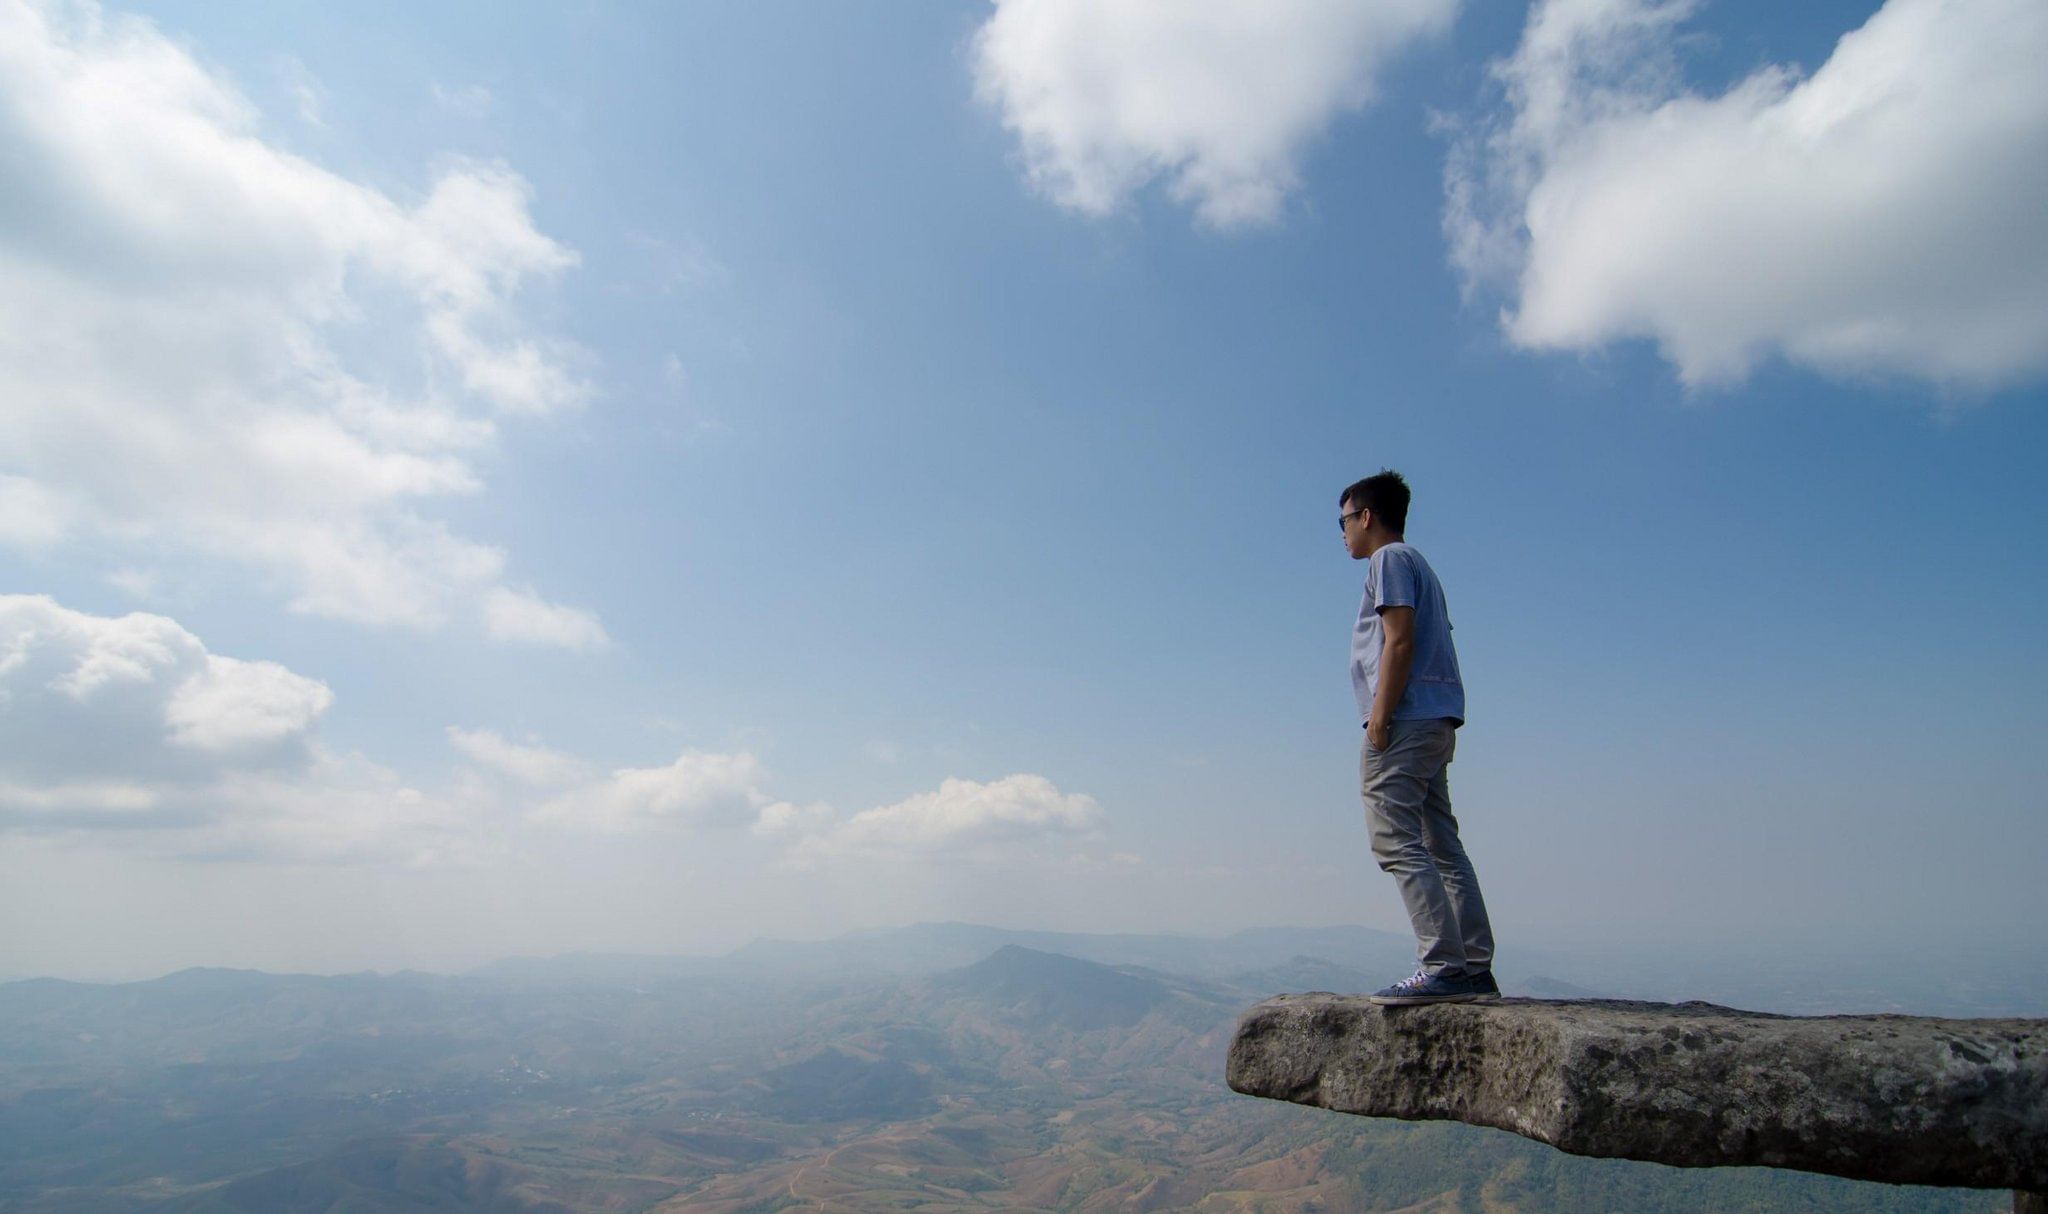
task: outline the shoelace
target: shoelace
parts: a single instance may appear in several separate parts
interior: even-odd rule
[[[1411,977],[1396,984],[1399,988],[1406,990],[1415,990],[1427,984],[1429,976],[1425,970],[1418,969]]]

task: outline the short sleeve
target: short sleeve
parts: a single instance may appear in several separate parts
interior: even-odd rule
[[[1420,580],[1415,562],[1406,550],[1388,546],[1374,554],[1373,560],[1377,567],[1375,611],[1394,607],[1414,607],[1418,605],[1420,594]]]

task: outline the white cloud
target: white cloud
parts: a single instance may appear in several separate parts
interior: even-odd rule
[[[785,857],[801,868],[824,861],[866,858],[914,859],[942,853],[965,859],[1017,859],[1040,854],[1056,861],[1094,860],[1080,848],[1099,839],[1105,819],[1099,804],[1085,795],[1065,794],[1041,776],[1020,774],[986,783],[947,778],[938,790],[842,819],[828,803],[799,804],[773,797],[764,789],[765,772],[753,754],[686,751],[669,766],[621,769],[552,798],[528,813],[535,824],[607,834],[635,833],[655,829],[748,829],[756,837],[783,845]]]
[[[0,832],[107,831],[183,854],[307,861],[374,860],[426,863],[473,857],[493,844],[476,830],[475,807],[428,795],[360,756],[336,755],[320,744],[314,731],[334,699],[326,685],[271,662],[241,660],[210,653],[199,638],[166,616],[141,613],[109,618],[71,610],[44,596],[0,595]]]
[[[664,824],[691,826],[734,826],[754,823],[773,800],[758,789],[762,768],[752,754],[688,751],[664,767],[619,769],[605,779],[551,799],[530,814],[533,821],[550,825],[590,829],[605,833],[625,833]]]
[[[534,742],[517,743],[490,729],[447,728],[449,743],[479,768],[510,777],[510,783],[465,769],[446,791],[429,790],[360,754],[336,753],[317,734],[335,699],[328,686],[273,662],[219,656],[174,619],[141,611],[112,618],[69,609],[45,596],[0,595],[0,833],[64,834],[187,857],[293,862],[474,863],[560,840],[559,831],[622,835],[657,831],[748,833],[800,868],[820,861],[917,860],[941,854],[968,862],[1042,861],[1066,867],[1122,863],[1095,854],[1105,817],[1092,797],[1063,793],[1043,776],[1015,775],[987,783],[948,778],[937,790],[843,819],[825,802],[797,803],[769,794],[764,767],[754,753],[687,750],[665,766],[621,768],[598,777],[588,762]],[[521,831],[524,823],[550,828],[545,836]]]
[[[511,776],[522,783],[535,786],[546,786],[566,783],[580,777],[586,766],[575,758],[541,746],[513,743],[494,731],[486,729],[468,730],[451,726],[446,730],[451,743],[474,762]]]
[[[333,701],[328,687],[274,663],[244,661],[210,653],[197,637],[167,617],[140,612],[109,618],[70,610],[45,596],[0,595],[0,709],[7,721],[0,733],[0,778],[18,786],[162,777],[185,781],[209,780],[231,765],[296,765],[304,760],[311,731]]]
[[[803,838],[794,854],[801,863],[839,855],[928,855],[938,853],[970,855],[1025,849],[1046,840],[1073,843],[1098,836],[1106,820],[1098,802],[1083,794],[1065,794],[1042,775],[1016,774],[986,783],[949,777],[936,791],[919,794],[891,805],[866,810],[839,824]]]
[[[251,661],[208,655],[203,670],[177,685],[164,709],[172,742],[211,752],[228,752],[275,743],[302,733],[332,704],[333,694],[325,684],[299,675],[272,661]]]
[[[59,774],[96,779],[113,763],[139,771],[207,771],[219,760],[273,759],[299,754],[307,733],[333,701],[327,686],[269,662],[250,662],[208,653],[197,638],[167,617],[138,613],[112,619],[71,611],[42,596],[0,595],[0,708],[7,712],[11,746],[0,754],[0,763],[24,771],[52,761],[67,768],[76,750],[119,749],[121,754]]]
[[[500,418],[571,410],[588,398],[571,345],[523,326],[516,306],[523,291],[574,266],[577,257],[533,226],[526,183],[502,164],[451,161],[419,199],[398,198],[266,143],[257,112],[239,92],[146,22],[91,5],[0,0],[0,160],[9,165],[0,244],[0,544],[91,544],[117,568],[142,552],[253,568],[298,611],[364,622],[433,626],[453,616],[482,616],[494,591],[539,601],[501,586],[505,553],[454,534],[422,510],[432,499],[481,491],[476,459],[495,439]],[[586,613],[520,615],[505,635],[588,647],[601,631]]]
[[[1509,111],[1488,128],[1469,132],[1452,154],[1446,224],[1454,261],[1473,286],[1500,285],[1512,299],[1503,319],[1510,340],[1533,349],[1590,349],[1624,338],[1651,338],[1689,384],[1735,381],[1771,354],[1838,376],[1899,375],[1976,388],[2013,382],[2048,370],[2048,71],[2048,8],[2034,0],[1890,0],[1808,77],[1791,67],[1766,67],[1717,95],[1690,93],[1679,84],[1674,31],[1695,5],[1684,0],[1547,0],[1533,10],[1517,54],[1496,66]]]
[[[515,590],[499,587],[487,592],[482,605],[486,634],[497,640],[555,646],[583,651],[599,651],[609,647],[609,637],[596,616],[587,610],[548,603],[528,590]]]
[[[760,837],[796,839],[827,827],[836,815],[831,806],[824,803],[801,805],[785,802],[775,802],[761,808],[752,829]]]
[[[478,767],[510,777],[514,785],[463,772],[451,791],[433,792],[360,755],[334,753],[317,734],[335,699],[327,685],[274,663],[218,655],[174,619],[141,611],[113,618],[72,610],[45,596],[0,595],[0,832],[90,832],[186,856],[304,862],[355,861],[424,864],[475,862],[520,845],[520,820],[560,830],[622,835],[658,830],[749,832],[800,865],[831,859],[953,857],[986,860],[1038,858],[1090,865],[1105,819],[1092,797],[1063,793],[1043,776],[1015,775],[987,783],[949,778],[936,790],[842,820],[827,803],[800,804],[769,794],[767,772],[754,753],[687,750],[665,766],[620,768],[600,777],[575,756],[486,729],[447,728],[450,745]]]
[[[1020,142],[1030,183],[1060,205],[1097,217],[1111,212],[1147,183],[1164,177],[1172,198],[1194,205],[1199,220],[1216,228],[1271,222],[1299,181],[1299,161],[1308,144],[1339,114],[1362,109],[1372,98],[1379,69],[1408,43],[1449,28],[1457,0],[999,0],[995,11],[976,35],[974,50],[978,94],[995,105]]]

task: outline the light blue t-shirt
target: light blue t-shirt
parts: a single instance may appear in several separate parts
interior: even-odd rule
[[[1383,645],[1382,607],[1410,607],[1414,609],[1414,654],[1408,684],[1393,716],[1397,720],[1449,718],[1462,723],[1465,717],[1465,698],[1443,589],[1430,566],[1415,547],[1399,541],[1382,546],[1369,559],[1364,594],[1352,640],[1351,675],[1361,720],[1369,719],[1378,684],[1378,668]]]

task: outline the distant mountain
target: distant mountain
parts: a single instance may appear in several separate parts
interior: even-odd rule
[[[895,1057],[865,1057],[848,1049],[831,1047],[789,1064],[770,1069],[762,1078],[768,1090],[760,1107],[769,1114],[791,1121],[898,1120],[916,1116],[933,1109],[931,1071]]]
[[[1397,969],[1412,962],[1413,943],[1408,937],[1355,926],[1312,928],[1279,927],[1252,929],[1221,937],[1028,931],[959,923],[923,923],[900,928],[856,932],[821,941],[756,940],[720,960],[722,965],[765,970],[910,974],[936,972],[967,965],[1009,945],[1111,965],[1135,965],[1179,975],[1217,978],[1273,965],[1304,954],[1368,970]]]
[[[1170,988],[1160,981],[1127,973],[1097,963],[1008,944],[978,963],[933,978],[932,988],[946,994],[976,998],[1003,1009],[1019,1021],[1060,1026],[1080,1031],[1132,1025],[1172,997]]]
[[[1231,1094],[1221,1080],[1232,1027],[1248,1000],[1287,989],[1356,987],[1410,964],[1408,940],[1355,929],[1270,929],[1226,938],[1066,936],[940,924],[813,943],[762,944],[736,960],[582,956],[513,963],[463,977],[411,974],[311,977],[203,969],[124,986],[40,981],[0,985],[0,1209],[12,1214],[417,1214],[469,1209],[515,1214],[669,1209],[721,1214],[819,1208],[846,1212],[1199,1209],[1215,1214],[1485,1210],[1506,1214],[1776,1210],[1878,1214],[1988,1214],[2004,1195],[1900,1189],[1762,1169],[1678,1169],[1569,1157],[1511,1135],[1459,1125],[1346,1118]],[[862,952],[903,968],[969,952],[958,965],[861,975],[844,961]],[[1022,943],[1052,937],[1098,954],[1087,958]],[[1187,957],[1186,970],[1156,966],[1168,954]]]
[[[501,959],[470,971],[468,977],[520,986],[611,986],[649,990],[710,982],[807,981],[862,981],[934,974],[970,965],[1009,945],[1115,966],[1137,966],[1190,978],[1220,979],[1280,964],[1292,957],[1311,956],[1374,973],[1381,985],[1390,973],[1412,964],[1413,944],[1410,938],[1360,927],[1258,928],[1219,937],[1119,933],[1105,934],[1020,930],[946,921],[858,931],[822,940],[757,939],[723,956],[673,956],[581,953]]]

